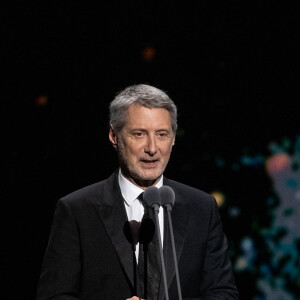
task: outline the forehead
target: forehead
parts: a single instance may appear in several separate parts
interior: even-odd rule
[[[162,129],[166,129],[170,130],[171,126],[171,120],[169,111],[163,108],[149,108],[139,105],[131,105],[127,112],[126,124],[124,125],[127,127],[133,127],[142,128],[146,127],[158,129],[158,128]]]

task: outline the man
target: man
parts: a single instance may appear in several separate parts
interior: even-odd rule
[[[172,217],[182,294],[184,299],[238,299],[238,293],[234,281],[230,263],[226,254],[227,242],[222,230],[222,225],[215,200],[209,195],[201,191],[163,177],[175,140],[177,125],[177,110],[172,100],[162,90],[146,85],[136,85],[127,88],[116,96],[110,106],[110,122],[109,139],[118,154],[120,169],[105,180],[77,191],[59,200],[55,213],[52,229],[45,257],[40,280],[37,299],[79,299],[83,300],[118,299],[138,299],[146,296],[139,276],[140,268],[144,265],[140,261],[142,251],[137,240],[133,248],[131,239],[126,235],[125,228],[128,221],[140,223],[145,210],[140,194],[149,186],[160,187],[164,185],[170,186],[175,192],[175,204],[172,211]],[[159,216],[169,294],[170,299],[178,299],[168,228],[163,209],[160,207]],[[163,277],[159,275],[156,287],[146,295],[148,300],[164,299]]]

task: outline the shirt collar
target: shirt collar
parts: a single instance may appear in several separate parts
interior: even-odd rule
[[[121,169],[119,169],[118,179],[121,192],[122,195],[125,201],[128,206],[131,206],[133,202],[144,190],[139,187],[135,185],[123,176],[121,172]],[[163,177],[162,175],[160,179],[158,182],[155,186],[158,188],[160,188],[163,184]]]

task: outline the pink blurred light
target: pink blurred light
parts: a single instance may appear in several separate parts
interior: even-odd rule
[[[282,171],[291,166],[291,160],[288,154],[286,153],[279,153],[270,157],[266,162],[266,170],[269,175],[271,175],[282,172]]]

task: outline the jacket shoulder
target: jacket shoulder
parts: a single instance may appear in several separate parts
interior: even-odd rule
[[[204,204],[205,202],[207,205],[211,205],[214,200],[213,196],[204,191],[176,181],[168,179],[164,179],[164,184],[170,186],[174,191],[177,199],[182,199],[186,202],[196,202]]]
[[[113,186],[114,183],[116,178],[115,173],[109,177],[109,178],[84,187],[70,193],[59,199],[59,202],[63,203],[67,205],[73,205],[87,203],[93,203],[97,202],[102,198],[103,192],[108,186]]]
[[[165,179],[164,182],[164,184],[170,186],[170,187],[175,189],[179,192],[181,192],[187,194],[187,193],[193,195],[200,197],[207,198],[212,198],[212,196],[206,192],[202,190],[190,186],[186,184],[182,183],[169,179]]]

